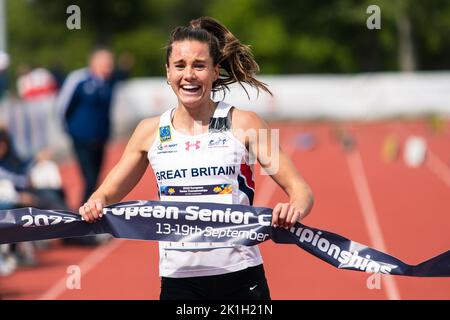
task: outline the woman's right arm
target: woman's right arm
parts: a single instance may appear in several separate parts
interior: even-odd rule
[[[85,221],[92,222],[102,217],[102,211],[104,206],[118,202],[130,192],[139,181],[145,172],[148,165],[147,153],[154,141],[158,127],[159,121],[159,116],[141,121],[135,130],[126,147],[119,162],[114,166],[98,189],[93,193],[88,201],[79,208],[79,212]]]

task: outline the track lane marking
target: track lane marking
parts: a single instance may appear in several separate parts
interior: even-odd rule
[[[370,191],[367,178],[364,169],[360,153],[356,149],[346,155],[347,161],[351,177],[364,219],[365,225],[372,243],[374,247],[384,252],[387,252],[385,242],[382,233],[380,225]],[[386,293],[389,300],[397,300],[401,299],[398,286],[393,276],[387,275],[383,275],[382,280],[384,281]]]
[[[428,152],[427,157],[425,163],[427,168],[431,171],[442,181],[449,187],[450,187],[450,168],[434,153],[429,149],[428,148]]]
[[[84,277],[97,265],[108,256],[122,244],[125,242],[123,240],[111,239],[109,243],[101,245],[95,249],[78,264],[80,268],[82,275],[80,276]],[[63,294],[67,290],[66,283],[67,277],[68,275],[66,274],[51,287],[45,292],[36,299],[39,300],[53,300],[57,298]],[[80,291],[84,287],[82,285]]]

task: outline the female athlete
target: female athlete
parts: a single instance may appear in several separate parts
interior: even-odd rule
[[[245,83],[259,90],[271,93],[265,84],[257,80],[254,75],[260,70],[248,46],[240,42],[224,25],[208,16],[191,21],[188,26],[177,27],[171,34],[166,51],[167,82],[177,97],[178,105],[159,116],[141,121],[130,139],[120,160],[109,173],[101,185],[84,205],[79,208],[79,212],[87,222],[93,222],[101,218],[103,206],[118,202],[130,192],[143,175],[149,163],[155,173],[160,199],[164,201],[207,202],[252,205],[254,192],[253,165],[255,159],[268,170],[271,177],[289,195],[289,202],[277,204],[273,209],[272,226],[288,228],[305,217],[312,208],[313,198],[311,189],[279,146],[270,144],[270,128],[257,114],[239,109],[222,101],[213,101],[215,92],[229,90],[228,85],[236,82],[240,84]],[[262,259],[258,246],[245,246],[216,243],[159,242],[160,259],[159,270],[161,278],[161,299],[260,299],[271,299],[265,276]],[[268,135],[267,139],[261,139],[261,132]]]

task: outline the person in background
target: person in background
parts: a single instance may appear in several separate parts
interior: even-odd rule
[[[57,93],[57,84],[52,74],[45,67],[30,67],[22,64],[19,68],[17,81],[16,85],[17,89],[17,95],[19,99],[10,112],[9,127],[14,140],[17,151],[22,158],[30,158],[42,151],[51,149],[52,134],[55,134],[55,123],[53,113],[54,104]]]
[[[23,207],[33,207],[43,209],[68,210],[65,201],[65,195],[62,187],[60,175],[56,164],[43,155],[39,155],[34,159],[24,160],[19,157],[11,141],[10,136],[6,128],[0,126],[0,210],[5,210]],[[37,244],[43,247],[44,242],[34,243],[30,242],[23,242],[18,244],[4,245],[0,246],[0,275],[6,275],[11,273],[17,265],[33,266],[37,264],[35,253],[35,244]]]
[[[105,154],[105,148],[111,133],[111,109],[113,94],[116,83],[128,75],[128,70],[116,71],[113,52],[106,48],[102,47],[96,49],[91,53],[87,67],[71,72],[67,77],[61,89],[56,103],[56,107],[62,119],[64,127],[72,142],[73,149],[79,164],[85,185],[81,199],[84,203],[95,190]],[[66,239],[67,243],[75,242],[88,245],[96,244],[101,235],[76,239]]]
[[[7,72],[9,64],[9,56],[6,52],[0,51],[0,102],[5,95],[7,91],[8,85],[8,81]]]
[[[126,73],[115,72],[114,54],[107,48],[97,48],[90,54],[88,67],[71,72],[64,82],[56,103],[56,107],[63,120],[64,126],[72,141],[74,151],[84,179],[85,186],[82,198],[83,203],[90,195],[95,190],[104,157],[105,148],[111,132],[111,107],[114,87],[117,81],[122,79]]]

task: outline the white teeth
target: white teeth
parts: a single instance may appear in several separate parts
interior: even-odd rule
[[[185,89],[190,90],[197,89],[200,87],[196,85],[183,85],[182,88]]]

